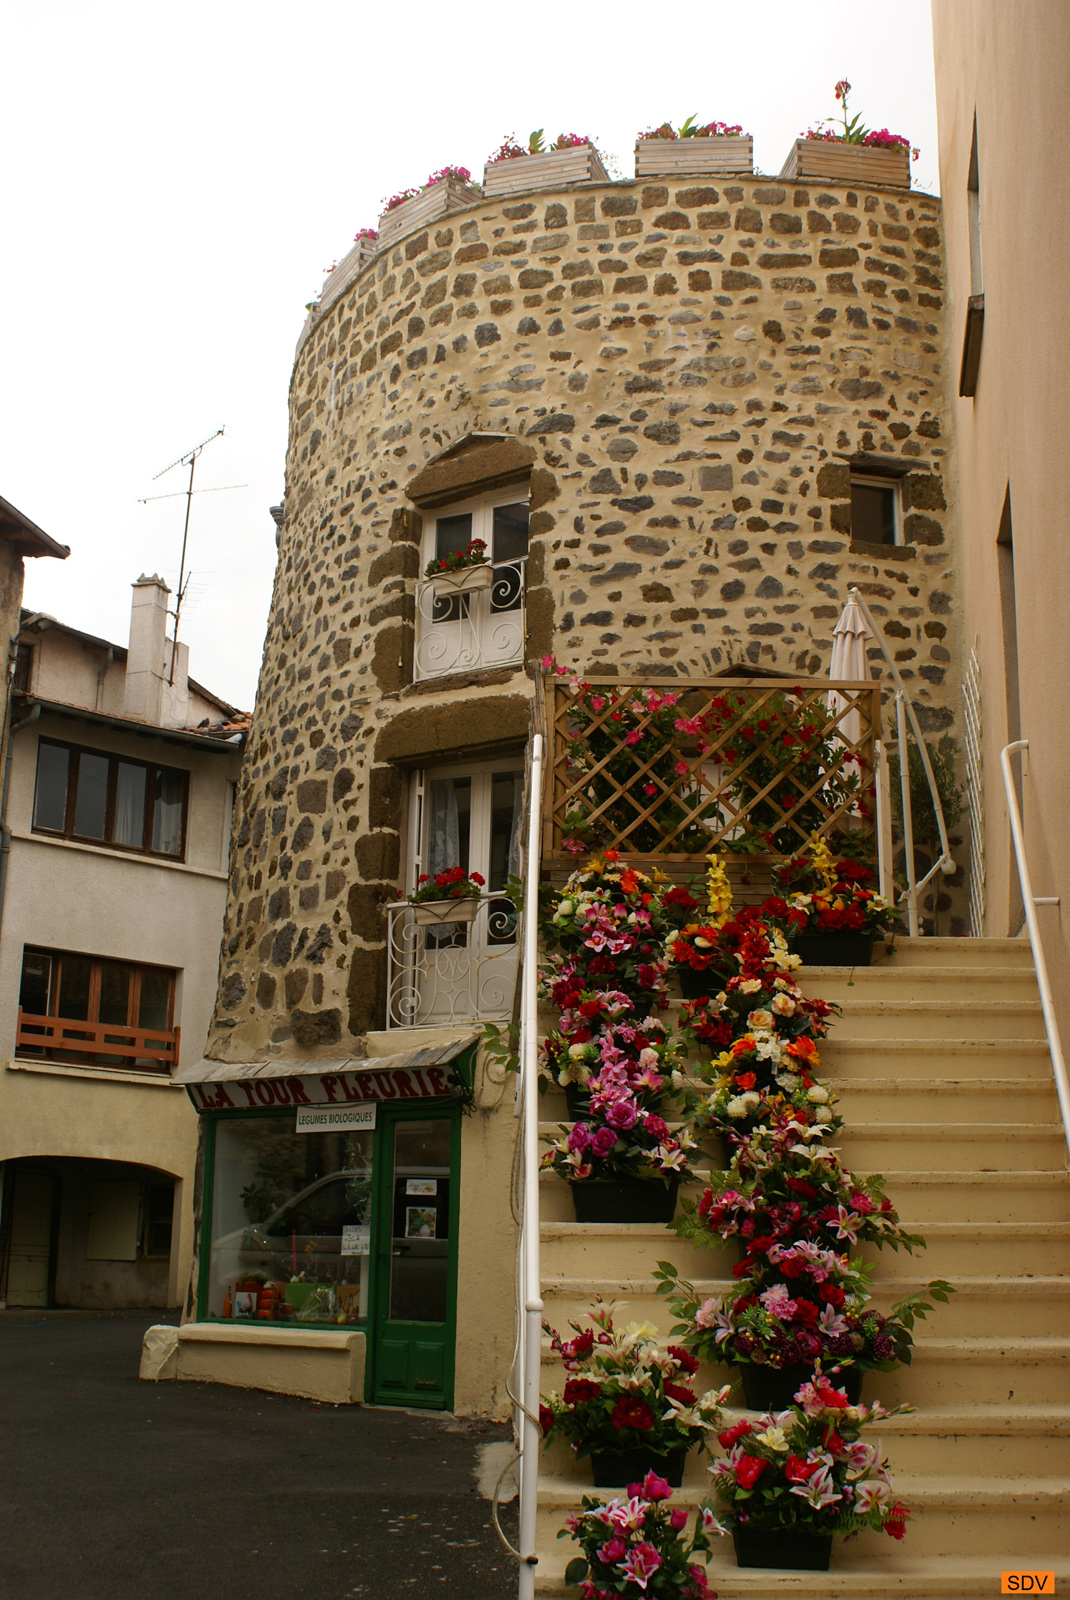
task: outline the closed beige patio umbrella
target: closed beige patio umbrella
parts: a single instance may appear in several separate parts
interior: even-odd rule
[[[869,669],[866,651],[867,642],[875,642],[856,600],[849,598],[845,605],[834,630],[829,676],[832,681],[868,681]],[[861,721],[859,711],[851,708],[839,721],[837,728],[845,742],[857,743],[861,733]],[[827,708],[834,716],[849,704],[848,698],[831,689],[827,697]]]

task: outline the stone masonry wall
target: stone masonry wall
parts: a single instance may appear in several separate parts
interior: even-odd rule
[[[444,752],[526,739],[533,678],[520,669],[412,684],[412,642],[421,516],[405,490],[441,454],[473,434],[506,435],[508,460],[530,462],[532,511],[528,603],[530,659],[548,652],[586,672],[711,676],[733,665],[794,675],[826,673],[834,624],[851,582],[863,590],[886,632],[928,732],[955,731],[958,671],[953,498],[945,472],[946,352],[939,201],[911,192],[786,185],[760,178],[730,182],[614,183],[488,202],[429,227],[383,254],[310,326],[293,371],[285,521],[257,704],[236,817],[232,878],[211,1053],[238,1059],[282,1053],[339,1055],[382,1019],[384,904],[402,878],[404,767]],[[860,454],[900,466],[906,545],[895,549],[851,542],[848,457]]]

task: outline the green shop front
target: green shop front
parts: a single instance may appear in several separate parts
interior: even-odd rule
[[[316,1351],[361,1348],[365,1402],[452,1410],[454,1405],[463,1114],[472,1104],[477,1037],[470,1035],[397,1054],[341,1062],[201,1063],[181,1078],[204,1123],[203,1170],[194,1327],[179,1330],[201,1346],[226,1343],[233,1362],[235,1345],[269,1345],[279,1359],[288,1342],[311,1362]],[[363,1334],[363,1340],[339,1340],[342,1332]]]

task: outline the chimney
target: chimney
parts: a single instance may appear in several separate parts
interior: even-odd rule
[[[133,592],[123,711],[124,715],[158,725],[162,724],[163,696],[167,678],[166,632],[167,628],[167,600],[171,592],[160,576],[142,574],[132,586]]]

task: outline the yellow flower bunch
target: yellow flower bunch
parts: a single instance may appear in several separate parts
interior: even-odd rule
[[[811,837],[810,850],[813,867],[822,878],[827,891],[831,889],[836,880],[835,866],[833,857],[826,840],[815,831]]]
[[[721,927],[730,919],[733,901],[732,892],[723,864],[717,854],[713,852],[706,858],[709,864],[707,875],[708,907],[710,925],[717,928]]]

